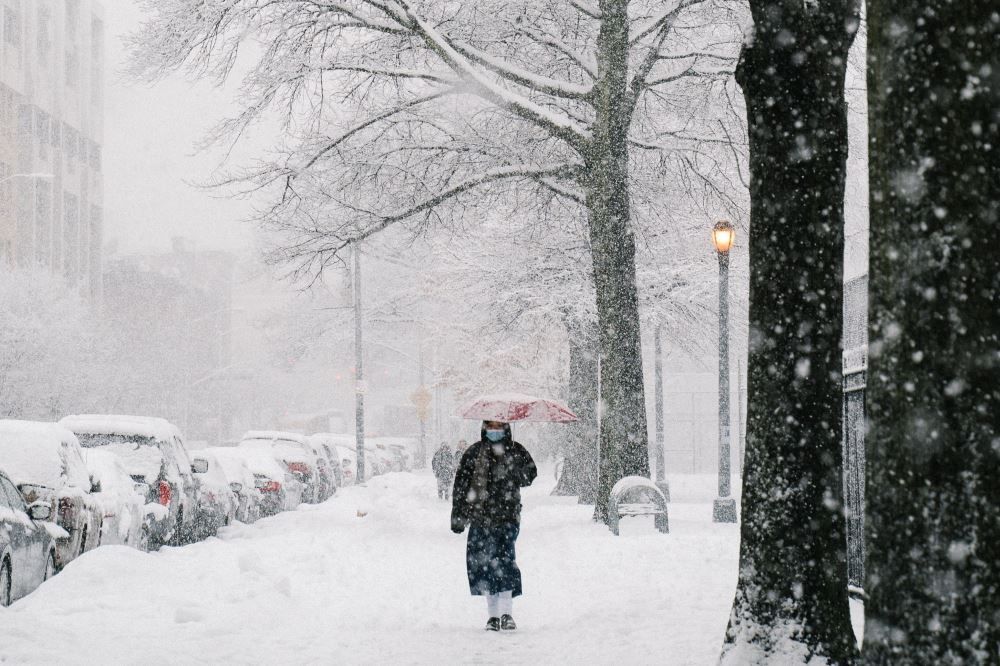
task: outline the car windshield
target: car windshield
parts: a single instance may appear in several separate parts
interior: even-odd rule
[[[82,434],[76,434],[82,448],[95,448],[113,445],[132,444],[134,449],[140,446],[153,446],[158,448],[158,443],[154,438],[146,436],[136,435],[129,435],[113,433],[84,433]]]
[[[81,446],[88,449],[101,448],[113,453],[123,464],[127,471],[133,478],[140,477],[147,483],[159,477],[164,461],[164,444],[155,438],[132,434],[102,433],[94,434],[84,433],[78,435]]]

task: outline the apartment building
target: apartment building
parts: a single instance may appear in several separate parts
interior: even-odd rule
[[[0,0],[0,260],[21,266],[43,265],[94,297],[100,296],[103,213],[103,183],[102,162],[105,49],[105,26],[102,6],[94,0]]]

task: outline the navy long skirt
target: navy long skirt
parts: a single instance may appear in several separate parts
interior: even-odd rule
[[[505,591],[512,591],[512,596],[519,596],[522,592],[521,574],[515,560],[515,543],[520,530],[517,524],[506,524],[495,526],[488,526],[471,523],[467,543],[467,571],[471,594],[476,595],[498,594]]]

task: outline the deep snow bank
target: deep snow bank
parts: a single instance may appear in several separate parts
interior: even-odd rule
[[[238,525],[203,543],[147,554],[120,547],[103,547],[74,561],[59,576],[10,609],[0,609],[0,659],[20,663],[121,663],[168,657],[177,663],[597,663],[624,660],[638,663],[711,664],[717,659],[735,584],[738,543],[737,526],[711,524],[711,492],[700,487],[713,479],[681,478],[672,485],[671,534],[662,536],[637,520],[623,523],[623,536],[617,538],[590,520],[590,511],[567,498],[549,497],[552,475],[543,473],[536,487],[528,489],[518,554],[526,594],[515,601],[514,613],[521,628],[516,634],[485,634],[485,601],[469,596],[464,571],[465,539],[449,532],[448,505],[437,500],[433,476],[422,474],[391,474],[371,480],[365,488],[347,488],[330,501],[249,525]]]

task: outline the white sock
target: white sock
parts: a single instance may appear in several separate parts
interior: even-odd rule
[[[498,596],[498,610],[501,615],[512,615],[512,606],[513,600],[512,591],[503,591]]]
[[[487,594],[488,613],[490,618],[500,617],[499,605],[500,603],[500,595]]]

